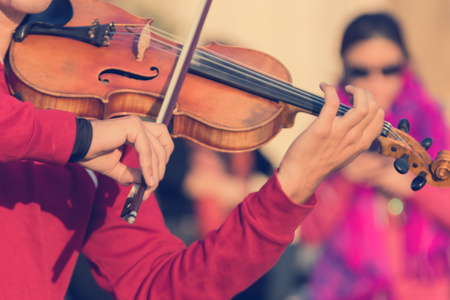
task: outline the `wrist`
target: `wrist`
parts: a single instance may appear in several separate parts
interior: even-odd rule
[[[284,193],[289,197],[292,202],[299,204],[303,204],[313,195],[316,188],[317,188],[318,184],[314,184],[312,178],[307,176],[301,176],[301,171],[297,172],[296,176],[291,175],[286,168],[280,167],[277,171],[277,178]]]

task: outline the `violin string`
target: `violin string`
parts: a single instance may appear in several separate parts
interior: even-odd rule
[[[177,50],[181,49],[178,47],[174,47],[174,45],[159,39],[153,38],[151,38],[151,41],[156,42],[157,42],[163,46],[167,47],[166,49],[162,48],[161,51],[165,51],[165,52],[173,54],[171,51],[168,50],[175,48]],[[124,32],[120,32],[119,35],[126,35],[131,37],[131,35],[135,35],[134,33]],[[111,39],[118,40],[127,41],[126,39],[120,38],[114,38],[114,37]],[[152,44],[151,43],[150,47],[157,48]],[[176,54],[177,56],[179,55],[177,54]]]
[[[227,57],[224,57],[220,54],[211,51],[214,55],[208,52],[211,50],[205,51],[200,52],[211,62],[231,71],[230,73],[225,73],[229,76],[233,76],[233,73],[246,75],[238,78],[241,80],[245,80],[250,81],[246,78],[252,79],[261,85],[261,87],[268,85],[279,91],[282,91],[287,94],[294,97],[297,100],[307,100],[309,104],[311,102],[321,107],[324,105],[324,98],[310,93],[292,86],[291,83],[279,78],[273,78],[273,76],[260,71],[254,71],[251,67],[243,65],[241,62],[237,62]],[[341,104],[338,110],[342,115],[348,111],[349,107]]]
[[[324,99],[318,96],[299,89],[294,87],[289,83],[281,79],[276,79],[271,76],[273,75],[264,74],[263,72],[259,72],[253,71],[250,67],[244,66],[228,58],[223,58],[221,54],[216,53],[212,54],[207,51],[201,51],[206,57],[206,59],[213,63],[218,64],[223,68],[238,74],[243,74],[241,80],[245,80],[250,81],[246,78],[252,79],[260,83],[261,87],[265,85],[268,85],[291,96],[293,96],[297,99],[302,100],[306,99],[309,103],[311,101],[321,107],[324,105]],[[344,115],[348,108],[342,105],[339,107],[339,111]],[[231,75],[228,72],[227,75]]]
[[[273,81],[271,84],[279,88],[281,82],[283,84],[285,89],[289,92],[294,92],[297,96],[299,92],[302,97],[306,97],[307,99],[319,102],[323,107],[324,101],[322,97],[312,94],[294,87],[282,80],[274,79],[270,77],[267,77],[268,80]],[[387,134],[401,142],[409,146],[393,129],[391,124],[385,121],[384,120],[383,127],[384,131],[389,133]],[[344,105],[340,105],[340,111],[344,114],[351,108]],[[250,70],[248,70],[254,74],[258,74],[259,76],[261,72],[257,72]],[[213,56],[216,58],[216,56],[222,56],[216,53],[217,54]],[[238,63],[237,67],[241,67]],[[248,75],[246,71],[244,75]],[[276,81],[276,85],[272,83]],[[230,60],[228,57],[226,60]],[[247,68],[243,67],[245,68],[247,72]]]
[[[413,148],[395,131],[393,127],[390,123],[385,121],[383,125],[384,132],[385,132],[389,133],[386,135],[389,136],[402,143],[406,146],[410,148]]]
[[[141,35],[142,33],[142,29],[147,25],[139,24],[115,24],[115,28],[125,30],[124,32],[116,31],[115,30],[114,34],[122,34],[137,35]],[[174,42],[181,44],[183,43],[182,39],[175,35],[154,26],[150,26],[151,32],[154,32]],[[130,29],[135,29],[140,31],[137,32],[131,32]],[[144,32],[143,36],[148,36],[148,34]]]
[[[265,79],[270,81],[268,82],[272,87],[280,88],[280,83],[283,83],[282,89],[286,92],[290,93],[294,93],[294,96],[299,96],[305,98],[310,101],[314,101],[321,106],[325,103],[323,98],[313,94],[301,90],[294,87],[289,83],[283,80],[279,79],[274,79],[268,76],[267,74]],[[242,74],[254,76],[252,75],[256,74],[261,75],[263,72],[256,72],[252,70],[248,67],[242,67],[240,62],[238,63],[235,62],[232,69],[234,72],[236,67],[240,68],[241,71],[237,71]],[[203,53],[210,57],[210,62],[218,63],[214,60],[218,58],[222,61],[221,66],[230,69],[232,68],[227,66],[222,62],[230,63],[230,58],[222,58],[219,53],[214,53],[214,55],[204,51]],[[176,36],[166,32],[154,26],[151,26],[152,31],[158,31],[166,36],[171,40]],[[146,25],[140,24],[135,25],[127,24],[128,25],[118,24],[122,27],[128,26],[138,28],[142,28]],[[350,107],[348,107],[341,105],[339,109],[342,114],[346,113]],[[181,47],[175,47],[177,50],[181,50]],[[163,43],[168,46],[173,47],[173,46],[166,43]],[[154,38],[150,38],[153,40],[158,40]],[[253,77],[254,80],[258,78]]]
[[[210,50],[206,51],[201,51],[204,56],[203,58],[214,64],[219,64],[222,68],[231,69],[235,74],[236,68],[240,69],[236,73],[245,75],[245,77],[249,76],[253,79],[259,81],[263,78],[266,84],[278,89],[297,97],[312,101],[321,106],[325,105],[324,98],[310,93],[292,86],[289,82],[279,78],[275,79],[269,74],[259,71],[258,72],[251,70],[250,66],[241,65],[241,62],[236,62],[229,58],[224,57],[220,54]],[[178,56],[182,46],[174,46],[160,39],[151,37],[151,41],[155,41],[169,48],[167,49],[159,49],[174,55]],[[409,146],[395,131],[390,123],[384,121],[383,126],[384,131],[393,138]],[[179,43],[181,45],[181,39],[174,35],[164,31],[151,25],[152,32],[156,32],[173,42]],[[130,26],[134,29],[144,28],[145,25],[139,24],[119,24],[117,25],[125,28]],[[340,104],[338,111],[343,115],[351,108],[350,107]],[[115,32],[115,34],[130,35],[143,34],[140,32],[131,32],[127,30],[127,32]],[[177,55],[167,50],[175,48]],[[228,64],[234,64],[232,69]],[[226,73],[229,76],[234,74]],[[220,62],[216,62],[218,58]],[[242,76],[238,78],[242,80]],[[225,72],[218,70],[220,72],[225,73]],[[264,84],[261,81],[261,86]]]
[[[388,128],[389,135],[398,141],[402,142],[405,145],[411,148],[413,148],[393,129],[392,125],[386,122],[384,123],[387,123],[389,125]]]
[[[142,36],[146,37],[150,36],[151,41],[156,42],[162,46],[158,50],[174,55],[173,50],[173,49],[181,51],[181,46],[175,46],[171,44],[164,40],[153,37],[147,33],[137,32],[132,32],[127,29],[125,32],[117,31],[114,32],[114,35],[119,34],[117,35],[124,36],[129,36],[132,41],[135,36]],[[169,33],[155,27],[151,26],[151,32],[159,32],[158,34],[164,37],[168,40],[175,43],[182,44],[181,39],[172,34]],[[123,29],[123,27],[133,27],[133,29],[140,28],[144,28],[145,25],[138,24],[134,26],[130,24],[119,24],[122,25],[119,29]],[[125,41],[127,39],[116,38],[114,36],[110,39]],[[159,48],[154,46],[154,43],[151,43],[150,46],[152,48]],[[179,51],[175,56],[179,56]]]
[[[269,77],[264,78],[273,82],[270,83],[270,84],[279,88],[281,82],[284,87],[282,88],[289,92],[293,92],[297,95],[300,94],[300,96],[305,97],[309,100],[317,101],[322,107],[324,104],[324,99],[321,97],[299,89],[290,85],[291,84],[281,79],[274,79],[268,75],[264,75]],[[383,129],[391,136],[397,140],[409,146],[392,128],[391,124],[385,121],[384,121],[383,125]],[[344,105],[340,105],[339,109],[342,114],[344,114],[352,107],[349,107]],[[260,75],[263,72],[257,72],[249,69],[245,67],[242,67],[246,69],[245,75],[248,75],[247,71],[253,72],[251,73]],[[217,53],[213,56],[216,57],[223,56]],[[236,67],[241,67],[238,63]],[[229,58],[225,58],[226,60],[230,60]]]
[[[153,26],[150,28],[154,31],[158,31],[162,33],[167,36],[169,40],[173,40],[174,35],[172,35]],[[217,64],[217,61],[213,60],[219,57],[219,53],[212,54],[205,52],[204,53],[208,56],[213,59],[206,59]],[[323,98],[321,98],[312,94],[308,94],[306,98],[317,97],[317,98],[311,100],[318,100],[318,103],[323,106]],[[139,28],[143,28],[145,25],[118,24],[124,27],[132,27],[135,29]],[[156,38],[151,38],[152,41],[157,41],[165,46],[174,47],[173,45],[164,42]],[[127,32],[115,32],[121,34],[128,34],[132,35],[141,34],[138,32],[131,32],[127,30]],[[279,79],[269,84],[275,87],[280,87],[279,84],[280,80]],[[225,67],[231,70],[236,71],[234,68],[227,67],[219,62],[219,66]],[[247,68],[243,67],[246,72],[245,73],[241,71],[241,74],[246,74],[249,70],[248,66]],[[284,87],[283,88],[285,92],[291,92],[293,91]],[[229,65],[230,58],[225,58]],[[176,48],[175,46],[176,50],[181,50],[181,46]],[[237,64],[233,67],[242,67]],[[252,70],[253,74],[259,74],[253,71]],[[293,88],[290,84],[288,88]],[[144,37],[145,36],[149,35],[144,33]],[[346,112],[345,109],[342,114]],[[221,60],[225,61],[222,57]],[[304,91],[299,90],[302,92]],[[302,96],[305,97],[305,95]],[[261,73],[263,72],[258,72]],[[297,96],[299,95],[294,95]],[[312,99],[307,99],[310,100]]]

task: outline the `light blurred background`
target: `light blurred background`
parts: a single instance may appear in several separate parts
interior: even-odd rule
[[[340,77],[341,64],[339,54],[339,45],[343,29],[352,18],[364,12],[381,11],[390,11],[399,19],[410,50],[413,64],[433,96],[441,102],[448,116],[450,116],[450,17],[450,0],[342,0],[338,1],[328,0],[215,0],[212,4],[198,44],[202,46],[212,41],[254,49],[271,55],[279,60],[289,69],[296,87],[320,95],[319,83],[324,81],[334,85]],[[184,41],[201,0],[107,0],[111,3],[121,7],[133,14],[154,20],[152,25],[177,36]],[[290,143],[315,117],[299,114],[294,128],[282,131],[276,138],[262,148],[262,152],[268,157],[274,166],[278,164]],[[110,299],[101,293],[90,298],[79,289],[85,289],[92,291],[96,288],[80,281],[80,274],[85,274],[88,265],[82,260],[75,273],[75,280],[72,284],[72,293],[75,289],[84,296],[69,293],[66,300],[83,299]],[[187,244],[193,229],[191,219],[181,220],[171,228],[169,220],[168,225],[176,234],[187,236]],[[277,273],[279,283],[282,279],[283,273]],[[183,232],[176,232],[176,228],[182,228]],[[267,299],[279,299],[267,295]]]

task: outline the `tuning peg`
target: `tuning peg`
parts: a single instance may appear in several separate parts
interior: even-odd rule
[[[399,129],[406,133],[409,133],[410,127],[409,121],[406,119],[402,119],[399,121],[398,128]]]
[[[425,171],[423,171],[412,181],[411,186],[412,190],[416,191],[421,189],[426,183],[427,182],[426,178],[426,174],[427,175]]]
[[[402,157],[398,158],[394,161],[394,166],[397,171],[401,174],[406,174],[409,170],[409,165],[408,163],[409,155],[405,153]]]
[[[426,138],[420,143],[425,150],[428,150],[432,144],[433,142],[432,138]]]

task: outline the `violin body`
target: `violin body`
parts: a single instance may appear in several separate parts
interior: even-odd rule
[[[135,48],[141,32],[130,27],[129,31],[137,33],[126,39],[112,39],[110,45],[103,47],[96,47],[90,44],[67,38],[42,35],[30,35],[21,42],[13,42],[9,51],[11,73],[9,78],[12,94],[25,101],[32,101],[37,108],[66,110],[74,113],[78,116],[93,119],[104,119],[133,114],[154,120],[159,112],[169,80],[176,62],[179,45],[152,32],[151,46],[146,50],[142,61],[138,61]],[[283,103],[278,103],[193,74],[188,73],[183,84],[172,118],[172,136],[183,137],[217,150],[226,151],[241,151],[259,148],[277,134],[282,128],[292,126],[296,110]],[[106,2],[91,0],[72,1],[74,16],[65,26],[83,26],[91,24],[96,18],[102,23],[145,24],[152,21],[138,17]],[[266,54],[254,50],[211,43],[201,49],[210,50],[240,61],[245,61],[246,65],[283,79],[291,81],[291,77],[287,69],[276,59]],[[165,43],[153,42],[154,39]]]

